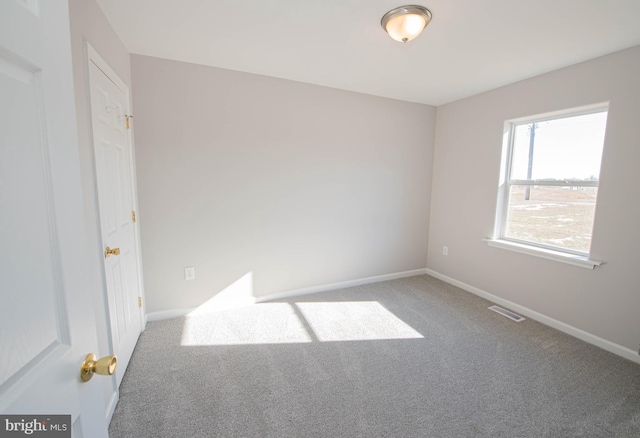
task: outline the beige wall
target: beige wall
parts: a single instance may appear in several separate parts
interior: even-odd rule
[[[640,80],[640,46],[438,107],[434,160],[428,263],[430,269],[632,350],[636,351],[640,342],[640,271],[638,259],[640,240],[640,184],[638,179],[640,160]],[[504,120],[607,101],[610,105],[592,247],[592,258],[606,262],[603,266],[589,270],[487,246],[481,239],[492,236],[496,203]],[[442,256],[443,245],[449,246],[449,257]]]
[[[139,202],[147,310],[152,312],[200,305],[248,274],[252,274],[252,295],[257,297],[296,289],[424,268],[426,259],[435,108],[273,78],[147,57],[132,55],[132,71]],[[197,280],[185,282],[183,268],[195,265]]]
[[[106,293],[103,276],[103,251],[101,240],[97,194],[95,186],[94,156],[90,129],[91,125],[90,110],[87,92],[88,88],[84,45],[87,40],[129,86],[131,82],[129,54],[107,21],[100,8],[94,0],[69,0],[71,40],[75,95],[78,126],[78,134],[85,209],[85,220],[87,225],[89,252],[93,256],[89,259],[91,287],[87,294],[94,303],[99,346],[100,351],[93,352],[100,356],[112,354],[106,310]],[[104,387],[105,405],[109,407],[115,394],[115,379],[95,379]]]

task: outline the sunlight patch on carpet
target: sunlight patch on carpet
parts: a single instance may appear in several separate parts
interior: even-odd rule
[[[291,306],[286,303],[265,303],[239,308],[220,310],[210,313],[201,313],[187,317],[183,327],[181,346],[235,345],[289,343],[303,343],[312,341],[307,331]]]
[[[292,304],[286,303],[260,303],[239,308],[217,309],[206,312],[202,311],[188,315],[183,326],[181,346],[201,346],[302,343],[400,339],[420,339],[422,335],[376,301],[355,301],[353,302],[300,302]]]
[[[298,308],[320,342],[402,339],[414,339],[423,338],[422,335],[376,301],[356,301],[352,302],[301,302],[295,304]]]

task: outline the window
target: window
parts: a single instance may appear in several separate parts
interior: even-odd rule
[[[504,166],[504,178],[501,190],[496,232],[500,240],[553,252],[588,257],[590,250],[607,116],[607,107],[599,107],[590,109],[509,122],[507,126],[506,152]]]

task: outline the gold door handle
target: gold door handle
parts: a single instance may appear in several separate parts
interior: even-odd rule
[[[120,250],[119,248],[115,248],[111,249],[108,247],[106,247],[105,252],[105,258],[107,258],[111,255],[116,255],[116,256],[120,255]]]
[[[86,356],[81,366],[80,377],[83,382],[89,382],[95,373],[102,375],[113,375],[117,366],[117,357],[114,355],[107,356],[97,360],[95,354],[91,353]]]

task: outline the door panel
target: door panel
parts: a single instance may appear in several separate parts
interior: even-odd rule
[[[43,101],[40,76],[35,66],[20,65],[6,55],[0,55],[0,94],[3,98],[2,113],[0,117],[0,132],[4,133],[2,153],[0,160],[0,217],[4,218],[2,225],[2,240],[0,246],[7,255],[0,266],[0,290],[5,291],[9,306],[4,306],[0,323],[2,333],[16,333],[3,342],[3,359],[0,363],[0,385],[11,379],[17,379],[38,363],[43,355],[59,346],[69,344],[69,329],[61,309],[65,307],[56,260],[58,249],[55,239],[55,221],[51,209],[52,203],[48,161],[49,144],[40,134],[45,131],[40,110]],[[32,306],[36,301],[40,305]]]

